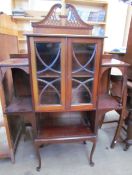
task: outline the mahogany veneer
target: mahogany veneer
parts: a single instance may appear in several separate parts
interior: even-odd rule
[[[31,97],[16,97],[18,98],[14,97],[10,104],[10,105],[7,106],[6,111],[7,114],[15,113],[19,113],[32,112],[33,110],[32,106],[32,102]]]
[[[78,15],[76,9],[72,5],[68,4],[66,6],[67,15],[61,16],[57,16],[56,10],[61,8],[61,4],[56,4],[51,9],[47,16],[41,21],[32,24],[34,33],[27,34],[29,57],[29,64],[30,68],[33,103],[34,110],[37,114],[42,113],[44,118],[46,115],[47,120],[52,118],[52,121],[57,112],[59,118],[61,118],[61,112],[66,113],[66,123],[70,121],[68,112],[77,113],[82,113],[81,118],[86,118],[86,123],[77,124],[76,121],[72,126],[71,124],[62,126],[58,125],[54,126],[52,124],[47,126],[47,123],[43,122],[45,125],[41,126],[39,121],[41,117],[38,117],[38,128],[36,137],[34,143],[35,143],[39,164],[36,170],[40,170],[41,166],[41,159],[39,151],[40,146],[46,143],[80,142],[85,141],[91,141],[93,144],[92,150],[90,154],[90,166],[94,165],[92,158],[95,149],[98,125],[97,114],[98,88],[99,73],[101,60],[103,41],[104,37],[96,36],[90,36],[92,27],[89,25],[83,22]],[[86,111],[87,115],[85,117],[83,111]],[[56,117],[56,123],[59,121]],[[49,117],[46,113],[50,113]]]
[[[99,109],[98,114],[100,122],[100,127],[101,127],[104,120],[105,114],[107,112],[112,110],[116,110],[119,114],[120,116],[116,130],[115,135],[113,139],[111,144],[111,148],[113,148],[119,139],[120,135],[121,127],[122,129],[124,119],[126,116],[126,112],[125,105],[126,107],[127,89],[127,78],[126,74],[129,64],[119,60],[113,59],[106,59],[106,58],[102,60],[101,69],[100,80],[100,84],[99,103],[98,102]],[[112,76],[111,71],[113,67],[118,68],[122,74],[123,75],[113,75]],[[110,123],[108,122],[110,121],[106,122],[104,123]],[[113,122],[117,122],[117,119],[116,121]]]

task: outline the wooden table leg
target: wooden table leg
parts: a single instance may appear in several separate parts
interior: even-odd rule
[[[127,124],[128,122],[127,127],[127,137],[125,141],[125,146],[124,151],[127,151],[130,146],[131,144],[132,146],[132,110],[130,113],[129,111],[128,118]]]
[[[41,167],[41,158],[39,149],[40,149],[41,144],[36,142],[34,143],[35,147],[36,153],[38,160],[38,166],[36,168],[37,171],[40,171]]]
[[[123,112],[121,112],[120,117],[118,123],[118,125],[116,129],[116,132],[111,144],[111,148],[115,148],[114,147],[118,140],[120,136],[120,132],[122,128],[124,120]]]
[[[94,166],[94,164],[93,159],[92,161],[93,156],[96,146],[96,142],[97,141],[93,142],[92,151],[91,149],[90,158],[90,166]]]

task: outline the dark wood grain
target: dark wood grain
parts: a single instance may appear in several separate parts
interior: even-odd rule
[[[15,98],[15,96],[8,107],[7,105],[6,112],[7,114],[12,113],[19,113],[32,112],[33,108],[32,110],[32,104],[31,97],[19,97]]]
[[[55,13],[53,13],[56,8],[60,8],[62,5],[54,5],[46,18],[38,22],[32,24],[34,33],[27,34],[28,47],[29,59],[30,77],[32,93],[32,101],[35,112],[38,113],[38,133],[36,137],[34,142],[39,162],[39,166],[38,169],[40,169],[41,163],[41,158],[39,153],[39,149],[42,144],[49,143],[79,142],[84,141],[90,141],[94,144],[90,156],[90,164],[93,165],[92,159],[93,153],[95,149],[98,126],[97,104],[99,95],[98,94],[99,76],[102,54],[102,50],[104,37],[100,36],[92,36],[90,35],[92,27],[88,25],[81,21],[80,17],[76,15],[76,11],[74,7],[68,4],[66,8],[70,8],[72,15],[76,17],[72,20],[72,25],[67,16],[60,16],[57,19]],[[38,53],[37,43],[43,43],[43,47],[46,48],[45,43],[49,43],[48,51],[51,45],[53,46],[55,42],[60,43],[61,52],[60,56],[61,64],[60,72],[53,71],[50,66],[55,67],[51,64],[45,65],[45,59],[51,55],[51,51],[49,55],[45,49],[44,54],[42,50]],[[52,94],[56,87],[52,87],[46,94],[45,90],[50,84],[49,82],[56,78],[60,78],[61,88],[60,94],[61,102],[60,104],[52,103],[56,97]],[[73,114],[78,114],[82,113],[85,114],[81,116],[82,119],[85,118],[86,123],[77,124],[75,120],[69,120],[69,113],[72,118],[77,118]],[[73,87],[73,82],[80,83],[80,87],[82,85],[87,89],[82,91],[82,86],[78,91],[78,93],[72,94]],[[75,64],[75,60],[82,70],[76,74],[72,69],[72,65]],[[78,62],[73,53],[73,48],[74,44],[80,44],[80,49],[76,49],[77,55],[79,58]],[[63,120],[64,112],[66,117],[70,122],[65,121],[63,125],[51,125]],[[42,93],[40,92],[45,92],[44,100],[41,102]],[[74,105],[72,102],[72,97],[78,100]],[[50,121],[47,125],[47,122],[40,119],[46,118]],[[85,102],[86,95],[91,100]],[[48,95],[49,91],[51,93],[50,100],[48,99]],[[41,65],[41,74],[39,75],[40,71],[38,65]],[[83,85],[86,83],[85,80],[89,80],[88,85]],[[47,84],[46,88],[41,84],[43,83]],[[42,102],[47,99],[47,103]],[[47,71],[45,67],[51,70]],[[55,60],[54,57],[52,56],[52,60]],[[83,48],[81,51],[81,45]],[[79,100],[85,100],[80,102]],[[52,104],[48,104],[49,101]],[[81,97],[81,92],[83,97]],[[86,111],[84,113],[81,111]],[[73,122],[74,124],[69,123]]]
[[[99,109],[103,110],[107,110],[105,111],[110,110],[116,109],[114,110],[119,109],[123,108],[122,107],[119,103],[118,100],[111,96],[107,94],[101,94],[103,95],[99,95]]]
[[[42,129],[38,131],[38,139],[49,139],[54,140],[58,139],[63,140],[68,140],[68,139],[70,140],[71,138],[75,139],[84,138],[82,139],[87,139],[94,135],[91,130],[87,126],[79,125],[72,125],[70,126],[61,126],[51,127],[53,126],[49,127],[45,127]]]

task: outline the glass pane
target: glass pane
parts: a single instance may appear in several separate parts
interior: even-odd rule
[[[72,104],[85,103],[90,103],[92,100],[92,92],[93,82],[93,78],[72,78]]]
[[[72,58],[72,104],[89,103],[93,102],[92,101],[93,85],[94,72],[94,68],[96,49],[96,44],[84,43],[73,43]]]
[[[35,43],[36,58],[37,66],[37,75],[38,85],[39,99],[39,103],[45,105],[61,104],[61,63],[61,58],[60,60],[61,54],[61,44],[58,42],[54,43],[48,42],[41,42],[43,43],[38,42],[40,43]]]
[[[60,104],[60,90],[61,92],[60,88],[61,90],[60,78],[44,78],[40,77],[42,78],[38,78],[39,95],[39,100],[40,104]]]

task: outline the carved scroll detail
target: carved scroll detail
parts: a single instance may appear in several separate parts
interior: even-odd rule
[[[74,6],[70,4],[66,4],[66,15],[59,15],[57,10],[62,8],[61,4],[55,4],[51,9],[48,14],[44,19],[39,22],[35,22],[31,24],[33,25],[31,26],[40,28],[51,27],[67,28],[71,27],[72,28],[83,28],[88,30],[92,30],[93,27],[91,25],[87,24],[81,20],[81,19],[76,10]]]

